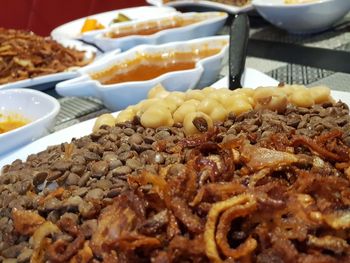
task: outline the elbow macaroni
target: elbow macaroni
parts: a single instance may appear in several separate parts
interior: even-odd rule
[[[144,100],[133,106],[131,106],[120,112],[116,118],[109,114],[101,115],[96,121],[93,130],[96,131],[103,125],[107,125],[111,126],[118,123],[132,120],[136,115],[140,117],[141,124],[145,127],[154,128],[162,126],[171,126],[175,123],[182,123],[186,134],[189,135],[199,132],[192,121],[197,117],[204,118],[209,128],[213,127],[213,123],[219,121],[225,121],[229,113],[232,112],[237,115],[255,109],[268,109],[280,112],[284,111],[288,103],[303,107],[310,107],[315,104],[320,104],[332,100],[329,87],[320,86],[309,88],[299,85],[287,85],[280,87],[261,87],[254,89],[244,88],[232,91],[227,89],[215,89],[211,87],[204,88],[203,90],[190,90],[186,92],[170,92],[165,90],[160,84],[149,90],[148,99]]]
[[[166,107],[162,105],[154,105],[149,108],[142,114],[141,119],[140,118],[141,123],[144,127],[155,128],[162,126],[172,126],[174,123],[171,112],[170,112],[169,108]]]
[[[101,126],[106,125],[111,126],[111,127],[115,125],[116,121],[116,119],[111,115],[113,114],[103,114],[97,118],[93,127],[93,132],[95,132],[99,130]]]
[[[196,118],[203,118],[205,121],[208,128],[208,130],[213,128],[213,122],[211,118],[206,114],[202,112],[192,112],[188,114],[187,114],[184,119],[183,124],[184,131],[186,135],[190,135],[195,134],[200,132],[196,127],[194,124],[195,117]]]

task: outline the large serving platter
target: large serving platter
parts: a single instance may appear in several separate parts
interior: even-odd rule
[[[87,18],[97,19],[101,24],[105,25],[109,25],[111,21],[117,17],[120,12],[125,15],[132,20],[143,20],[162,16],[176,12],[175,8],[169,7],[143,6],[139,6],[141,7],[136,7],[116,10],[95,14],[88,17],[84,17],[67,23],[57,27],[51,32],[51,36],[56,40],[67,39],[81,39],[81,29],[84,23]],[[101,30],[95,30],[96,34]]]
[[[164,1],[162,0],[146,0],[149,4],[160,7],[165,6],[169,6],[177,8],[185,7],[189,6],[194,7],[200,7],[211,8],[217,10],[224,11],[233,14],[241,13],[253,10],[253,8],[252,4],[248,4],[244,6],[237,6],[210,1],[202,0],[178,0],[164,3]]]
[[[29,155],[45,150],[48,146],[62,143],[66,142],[70,142],[72,138],[79,138],[89,134],[92,132],[92,128],[96,119],[92,119],[87,121],[77,124],[44,137],[21,148],[12,151],[0,156],[0,171],[3,166],[12,162],[17,159],[25,160]],[[242,80],[243,86],[248,87],[254,88],[260,86],[274,86],[278,85],[278,81],[258,71],[253,69],[247,68]],[[341,100],[350,106],[350,93],[337,91],[332,91],[332,97],[336,100]],[[227,87],[228,80],[227,76],[212,85],[212,87],[219,88]],[[119,113],[115,112],[114,114],[115,116]]]

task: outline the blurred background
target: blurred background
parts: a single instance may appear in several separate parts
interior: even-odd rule
[[[138,6],[146,4],[145,0],[1,0],[0,17],[0,27],[19,29],[25,29],[30,30],[37,34],[44,36],[48,36],[50,34],[51,30],[58,26],[75,19],[93,14],[116,9]]]

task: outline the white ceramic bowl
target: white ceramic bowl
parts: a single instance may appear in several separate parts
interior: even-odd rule
[[[241,6],[238,6],[234,5],[228,1],[224,1],[227,3],[219,3],[219,1],[205,0],[179,0],[175,1],[161,0],[146,0],[146,2],[152,5],[160,7],[169,6],[177,8],[189,7],[190,9],[194,9],[195,7],[216,10],[224,11],[230,13],[230,14],[234,14],[246,12],[253,10],[253,6],[249,3],[245,5]]]
[[[0,160],[2,154],[17,149],[17,148],[33,141],[49,133],[50,128],[54,125],[55,118],[59,111],[60,105],[56,99],[42,92],[30,89],[12,89],[8,90],[0,90],[0,113],[5,115],[18,114],[31,122],[19,128],[0,134]]]
[[[101,30],[93,30],[82,34],[81,29],[84,23],[87,18],[95,19],[106,27],[110,27],[112,20],[118,17],[118,14],[122,14],[125,15],[132,20],[143,20],[163,16],[168,14],[178,12],[174,8],[167,6],[158,7],[152,6],[138,6],[129,8],[114,10],[96,14],[81,18],[75,20],[59,26],[52,31],[51,34],[52,37],[57,40],[66,39],[80,39],[83,35],[87,34],[92,36],[99,33]]]
[[[314,2],[299,4],[285,4],[283,0],[253,0],[253,4],[257,11],[268,21],[278,27],[286,30],[292,33],[303,34],[320,32],[330,27],[336,22],[346,15],[350,10],[350,0],[318,0]]]
[[[101,99],[105,106],[114,111],[122,109],[129,105],[134,104],[147,97],[147,93],[151,88],[160,83],[168,90],[175,91],[184,91],[188,89],[205,87],[213,83],[216,79],[222,67],[226,63],[223,59],[227,56],[229,40],[229,36],[215,36],[195,40],[180,42],[174,42],[157,46],[147,45],[138,46],[126,52],[115,55],[107,58],[104,62],[86,67],[80,71],[81,76],[77,78],[58,83],[55,90],[62,96],[93,96]],[[106,85],[102,84],[97,80],[92,79],[89,75],[105,71],[118,64],[134,60],[140,53],[153,54],[167,54],[167,52],[192,52],[197,49],[206,49],[221,49],[221,51],[213,56],[207,57],[198,61],[193,69],[184,70],[169,72],[151,80],[126,82],[115,84]]]
[[[227,18],[227,13],[221,12],[211,12],[197,13],[193,12],[191,13],[176,13],[165,16],[167,17],[156,18],[140,21],[133,21],[115,25],[109,29],[104,30],[103,32],[91,38],[86,34],[83,35],[83,39],[87,37],[86,41],[92,42],[103,50],[108,51],[116,49],[120,49],[123,51],[127,50],[135,46],[143,44],[162,44],[174,41],[181,41],[215,35],[219,29],[223,26]],[[116,38],[112,38],[105,35],[111,32],[121,31],[129,28],[138,28],[152,22],[159,24],[166,23],[177,17],[180,17],[184,19],[192,19],[197,16],[205,18],[203,21],[191,24],[181,27],[165,29],[150,35],[133,35]]]

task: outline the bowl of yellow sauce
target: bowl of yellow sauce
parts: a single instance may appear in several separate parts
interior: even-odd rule
[[[8,90],[0,90],[0,159],[5,155],[16,150],[20,147],[37,139],[49,133],[55,122],[55,118],[59,112],[60,106],[56,99],[40,91],[29,89],[10,89]]]
[[[21,127],[31,122],[31,121],[16,113],[8,114],[4,114],[0,113],[0,134],[2,134]]]

